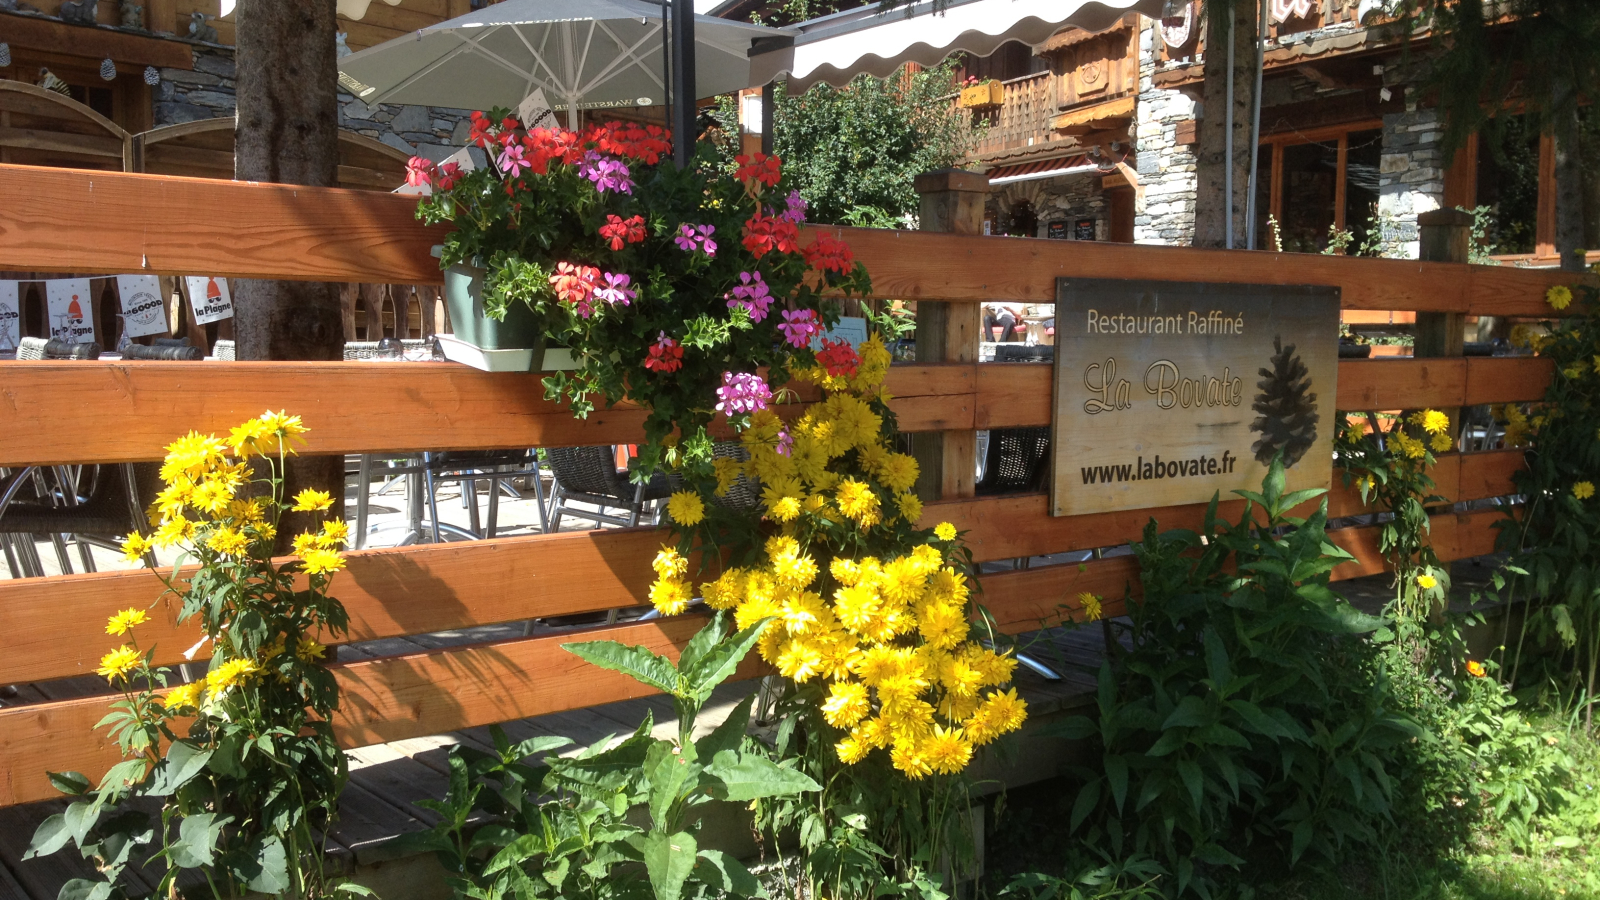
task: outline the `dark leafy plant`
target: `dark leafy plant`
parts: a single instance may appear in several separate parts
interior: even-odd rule
[[[567,644],[565,648],[595,665],[620,672],[671,696],[679,717],[676,740],[653,739],[649,715],[633,734],[617,743],[611,736],[565,759],[547,755],[571,743],[565,738],[534,738],[514,745],[496,728],[494,754],[461,747],[452,753],[450,791],[443,802],[428,804],[443,816],[433,830],[401,837],[396,848],[433,851],[445,867],[450,884],[461,896],[488,900],[557,897],[610,898],[636,897],[669,900],[706,893],[748,897],[762,894],[759,883],[736,858],[697,843],[700,813],[712,802],[748,803],[774,797],[791,797],[821,789],[817,783],[791,765],[780,764],[746,735],[753,697],[744,699],[724,722],[697,741],[692,738],[696,718],[714,688],[734,674],[767,622],[730,634],[726,616],[718,616],[693,637],[676,663],[645,648],[610,641]]]
[[[1288,515],[1291,509],[1324,493],[1318,489],[1285,493],[1282,460],[1274,461],[1259,493],[1242,491],[1247,509],[1238,524],[1219,523],[1214,498],[1201,532],[1159,531],[1152,521],[1135,549],[1141,568],[1142,597],[1128,597],[1130,646],[1102,665],[1097,696],[1099,718],[1073,717],[1058,730],[1062,736],[1095,738],[1102,753],[1096,765],[1080,769],[1083,784],[1072,807],[1069,828],[1089,846],[1107,848],[1116,857],[1147,854],[1171,876],[1167,893],[1210,896],[1223,872],[1246,863],[1245,855],[1270,854],[1293,864],[1307,854],[1335,860],[1343,847],[1372,843],[1391,814],[1398,746],[1426,736],[1415,722],[1392,707],[1361,636],[1378,630],[1383,621],[1356,610],[1328,587],[1329,571],[1350,556],[1327,541],[1325,502],[1306,519]]]

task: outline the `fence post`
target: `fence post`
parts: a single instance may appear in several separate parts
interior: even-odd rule
[[[920,229],[967,235],[981,234],[988,179],[984,175],[957,169],[946,169],[920,174],[913,183],[920,196]],[[923,500],[968,498],[974,496],[976,460],[976,433],[971,431],[952,431],[913,435],[912,447],[921,469],[916,491]],[[918,301],[916,316],[916,361],[930,363],[977,363],[981,337],[982,307],[978,304]]]
[[[1441,209],[1420,214],[1418,218],[1420,235],[1420,259],[1431,262],[1468,263],[1473,215],[1457,209]],[[1464,313],[1419,312],[1416,319],[1414,356],[1418,358],[1429,357],[1458,357],[1464,354],[1464,329],[1465,317]]]

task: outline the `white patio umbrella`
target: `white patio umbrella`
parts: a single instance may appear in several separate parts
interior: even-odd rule
[[[800,91],[819,81],[841,87],[861,72],[884,78],[909,61],[932,66],[959,50],[984,58],[1008,40],[1037,45],[1065,26],[1076,26],[1092,31],[1104,30],[1129,11],[1159,18],[1172,0],[950,0],[937,6],[933,0],[920,0],[889,11],[876,3],[795,24],[793,45],[775,45],[753,56],[753,76],[758,83],[786,77],[791,90]]]
[[[341,85],[369,104],[392,103],[466,108],[515,107],[536,89],[542,89],[556,110],[567,110],[569,126],[576,123],[576,109],[651,106],[665,101],[663,3],[644,0],[506,0],[339,59]],[[751,24],[695,15],[695,97],[709,97],[751,86],[749,51],[755,40],[793,34]]]

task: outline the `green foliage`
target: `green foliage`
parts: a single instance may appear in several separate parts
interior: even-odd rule
[[[1128,598],[1130,647],[1102,666],[1097,697],[1099,718],[1073,717],[1059,727],[1061,736],[1096,739],[1101,756],[1083,770],[1067,827],[1088,847],[1108,848],[1118,858],[1149,856],[1170,878],[1163,887],[1169,894],[1210,896],[1225,872],[1246,862],[1244,854],[1284,859],[1291,866],[1305,855],[1332,861],[1348,846],[1372,843],[1392,813],[1398,748],[1422,735],[1414,721],[1394,708],[1374,670],[1371,650],[1359,637],[1381,628],[1381,620],[1362,614],[1328,588],[1328,572],[1349,556],[1325,539],[1326,504],[1304,520],[1288,513],[1322,491],[1285,492],[1282,461],[1274,461],[1260,493],[1239,491],[1250,502],[1238,525],[1219,524],[1214,500],[1202,532],[1159,532],[1153,521],[1135,548],[1141,567],[1142,599]]]
[[[917,214],[919,201],[912,182],[918,174],[959,164],[975,141],[970,112],[955,108],[950,96],[958,90],[953,61],[912,74],[902,72],[883,80],[862,74],[841,90],[821,83],[802,94],[792,95],[779,88],[774,116],[774,152],[786,161],[790,178],[810,205],[810,215],[816,222],[890,228]]]
[[[1533,451],[1527,454],[1528,467],[1515,475],[1518,491],[1529,499],[1501,523],[1500,548],[1513,554],[1505,569],[1508,598],[1527,598],[1526,622],[1505,657],[1511,684],[1518,684],[1525,642],[1556,647],[1560,650],[1539,660],[1538,677],[1529,681],[1554,685],[1565,705],[1583,708],[1585,725],[1592,728],[1600,665],[1600,564],[1595,553],[1600,544],[1600,499],[1593,494],[1600,481],[1600,370],[1600,292],[1582,286],[1566,312],[1578,314],[1560,322],[1536,342],[1540,356],[1553,362],[1556,371],[1533,423]]]
[[[99,870],[95,880],[74,879],[61,887],[60,898],[124,898],[136,883],[126,870],[136,864],[159,876],[158,895],[177,896],[174,885],[185,870],[200,870],[213,897],[237,897],[247,890],[315,899],[362,889],[338,884],[325,873],[321,838],[337,813],[337,797],[347,779],[346,761],[329,724],[338,708],[338,683],[320,661],[324,633],[343,634],[348,619],[342,605],[327,593],[335,570],[344,564],[331,550],[343,542],[343,523],[331,522],[295,544],[306,559],[275,564],[271,552],[281,513],[289,509],[281,476],[288,439],[304,428],[281,415],[247,423],[275,447],[256,459],[255,500],[227,500],[250,472],[235,429],[236,462],[227,461],[217,438],[192,435],[175,444],[162,472],[170,487],[162,494],[167,523],[157,535],[158,544],[175,520],[185,528],[179,564],[194,556],[200,565],[186,583],[158,572],[167,590],[181,601],[178,622],[198,621],[213,653],[206,680],[167,690],[171,672],[150,665],[154,650],[142,651],[136,664],[122,667],[112,661],[117,654],[137,647],[136,628],[146,620],[141,610],[127,610],[114,616],[107,632],[128,634],[130,645],[106,657],[102,671],[123,694],[100,723],[118,743],[124,757],[95,787],[80,773],[52,773],[53,784],[75,799],[65,811],[40,823],[26,857],[45,856],[73,845]],[[251,538],[245,545],[220,544],[206,535],[242,533]],[[232,485],[209,507],[196,497]],[[128,539],[134,551],[147,545],[136,534]],[[189,456],[176,449],[185,443],[202,450]]]
[[[564,645],[586,661],[622,673],[671,695],[680,715],[678,740],[653,739],[649,715],[633,734],[618,742],[611,735],[565,758],[551,755],[571,741],[543,737],[512,744],[498,727],[492,729],[494,754],[460,746],[451,754],[451,786],[443,802],[426,802],[443,817],[432,830],[403,836],[391,844],[396,851],[431,851],[438,857],[457,896],[486,900],[572,897],[671,900],[703,894],[762,897],[761,885],[739,861],[717,850],[699,847],[696,835],[707,803],[742,803],[816,792],[821,786],[791,765],[775,762],[763,746],[746,737],[752,699],[741,702],[725,722],[698,740],[691,740],[696,716],[713,689],[733,673],[766,623],[730,635],[724,617],[715,618],[692,639],[677,664],[644,648],[603,641]]]

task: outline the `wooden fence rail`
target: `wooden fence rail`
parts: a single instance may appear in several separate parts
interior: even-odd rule
[[[307,453],[589,445],[637,440],[643,413],[629,408],[599,411],[582,422],[545,399],[533,375],[481,373],[451,364],[360,363],[0,362],[0,465],[149,460],[189,428],[218,431],[269,408],[299,412],[311,428]],[[443,234],[414,220],[412,200],[363,192],[0,166],[0,269],[115,274],[141,272],[418,284],[438,284],[437,262],[427,252]],[[1339,285],[1345,308],[1530,316],[1548,314],[1543,291],[1571,278],[1548,272],[1389,261],[841,229],[884,297],[964,302],[1009,299],[1051,303],[1057,277],[1113,277],[1163,271],[1226,282]],[[644,601],[660,533],[633,528],[356,552],[335,587],[351,614],[351,640],[370,640],[638,605]],[[346,701],[335,725],[342,743],[358,746],[636,697],[636,683],[581,664],[547,635],[336,665]],[[160,585],[138,571],[0,581],[0,683],[39,681],[89,673],[105,648],[104,617],[115,609],[150,605]],[[1064,518],[1051,517],[1042,493],[929,502],[924,522],[951,521],[964,530],[979,562],[1103,548],[1135,538],[1151,517],[1167,528],[1198,525],[1204,506],[1190,505]],[[895,410],[905,431],[955,431],[1050,424],[1050,365],[897,365],[888,380]],[[1345,410],[1455,407],[1538,399],[1552,374],[1541,359],[1350,360],[1340,364],[1336,407]],[[93,727],[106,710],[103,696],[0,710],[0,806],[52,797],[45,768],[102,772],[116,752]],[[983,601],[1007,632],[1022,632],[1072,616],[1081,590],[1103,595],[1112,615],[1139,581],[1131,556],[983,575]],[[1433,475],[1449,502],[1511,495],[1520,451],[1443,455]],[[1497,508],[1458,513],[1445,508],[1432,516],[1433,545],[1444,560],[1491,551]],[[693,617],[611,627],[600,634],[673,653],[699,625]],[[157,646],[157,663],[176,663],[198,632],[176,624],[175,599],[158,602],[142,639]],[[1374,526],[1337,529],[1330,538],[1356,557],[1335,578],[1382,572]],[[1333,472],[1330,514],[1343,518],[1368,512]],[[218,229],[199,210],[228,210],[228,228]],[[90,427],[61,428],[64,398],[71,398],[71,420]],[[85,220],[106,223],[86,242],[77,226]],[[1241,503],[1230,500],[1222,511],[1236,519]]]

